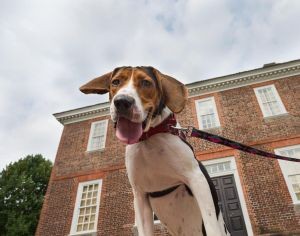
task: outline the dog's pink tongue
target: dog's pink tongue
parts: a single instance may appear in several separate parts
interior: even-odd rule
[[[120,117],[117,123],[116,130],[116,135],[118,139],[127,144],[133,144],[137,142],[142,135],[143,131],[142,127],[142,123],[136,123],[130,121],[130,120]]]

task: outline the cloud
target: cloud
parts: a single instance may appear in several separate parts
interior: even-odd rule
[[[299,20],[300,1],[293,0],[261,1],[257,0],[239,1],[230,0],[224,1],[172,0],[162,1],[156,0],[152,1],[80,0],[76,1],[64,0],[29,1],[7,0],[1,2],[0,17],[0,120],[0,152],[1,168],[13,161],[32,153],[41,153],[48,158],[54,160],[63,127],[52,117],[53,113],[106,101],[108,96],[84,96],[77,89],[90,79],[122,65],[153,65],[165,73],[170,74],[187,83],[255,68],[272,61],[281,62],[299,58],[299,49],[300,33],[297,29]]]

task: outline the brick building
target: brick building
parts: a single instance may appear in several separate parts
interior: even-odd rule
[[[39,222],[36,235],[46,236],[63,235],[100,235],[105,236],[136,235],[133,205],[133,197],[126,173],[124,161],[124,146],[116,139],[113,125],[109,118],[109,102],[54,114],[56,118],[64,127]],[[283,155],[300,158],[300,60],[277,64],[267,64],[261,68],[188,84],[189,100],[185,110],[176,117],[182,126],[191,125],[258,148]],[[193,145],[197,158],[202,161],[213,179],[219,195],[219,203],[223,210],[226,221],[233,235],[300,235],[300,163],[292,163],[259,157],[190,137],[189,142]],[[155,235],[168,235],[163,226],[155,219]]]

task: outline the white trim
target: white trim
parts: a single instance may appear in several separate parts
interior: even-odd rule
[[[95,180],[84,182],[79,183],[78,186],[75,204],[74,208],[72,221],[70,233],[70,236],[91,234],[97,232],[98,219],[100,203],[100,199],[102,186],[102,179],[98,179],[96,180]],[[83,187],[87,185],[91,185],[93,184],[98,184],[98,190],[96,207],[95,224],[95,229],[93,230],[84,231],[77,233],[76,231],[77,223],[79,215],[79,208],[82,194],[83,190]]]
[[[254,88],[255,94],[258,101],[259,105],[264,117],[271,117],[279,115],[286,114],[287,112],[284,105],[283,104],[281,99],[274,84],[270,85],[268,85]],[[265,110],[263,106],[263,101],[262,103],[261,96],[259,94],[259,90],[263,89],[266,88],[271,88],[274,95],[278,104],[280,109],[280,113],[279,113],[272,115],[268,115]]]
[[[204,166],[219,163],[226,162],[230,161],[231,170],[215,173],[209,176],[214,177],[216,177],[228,175],[233,174],[236,184],[238,194],[241,206],[248,235],[253,236],[253,232],[249,216],[248,209],[247,209],[243,191],[242,188],[241,183],[236,164],[235,157],[231,156],[232,157],[228,157],[210,160],[205,161],[201,161]]]
[[[100,150],[104,149],[106,145],[106,141],[108,125],[108,119],[104,120],[97,121],[92,123],[91,126],[90,131],[88,144],[87,149],[88,152],[99,150]],[[105,128],[104,129],[104,142],[103,140],[104,146],[96,149],[92,149],[91,144],[92,146],[92,140],[95,128],[95,125],[100,123],[104,123]]]
[[[300,163],[294,163],[283,160],[278,160],[279,165],[283,174],[284,178],[285,181],[291,197],[293,202],[293,204],[300,204],[300,202],[295,195],[295,193],[288,177],[290,175],[300,174]],[[300,144],[297,144],[299,145],[288,146],[280,148],[274,149],[275,154],[282,155],[281,151],[286,151],[294,149],[300,147]],[[286,167],[286,164],[297,165],[299,166],[299,172],[295,173],[288,173],[288,171]],[[300,159],[300,157],[296,157],[294,156],[292,157]]]
[[[110,114],[109,109],[110,111],[110,103],[108,102],[104,102],[106,103],[102,103],[84,107],[79,108],[71,110],[53,114],[56,119],[62,124],[64,125],[78,122],[95,118],[106,116]]]
[[[200,112],[199,103],[202,102],[211,101],[213,110],[214,110],[214,114],[216,119],[216,126],[209,128],[206,129],[211,129],[220,127],[220,122],[218,113],[214,97],[212,96],[213,97],[208,97],[196,100],[195,101],[196,110],[198,123],[198,127],[201,129],[204,129],[202,125],[201,119],[200,116]]]

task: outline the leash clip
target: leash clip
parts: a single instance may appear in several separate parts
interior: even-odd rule
[[[193,128],[192,126],[189,126],[185,128],[183,127],[170,126],[171,129],[175,131],[179,134],[179,133],[183,133],[186,137],[191,137],[192,132]]]

